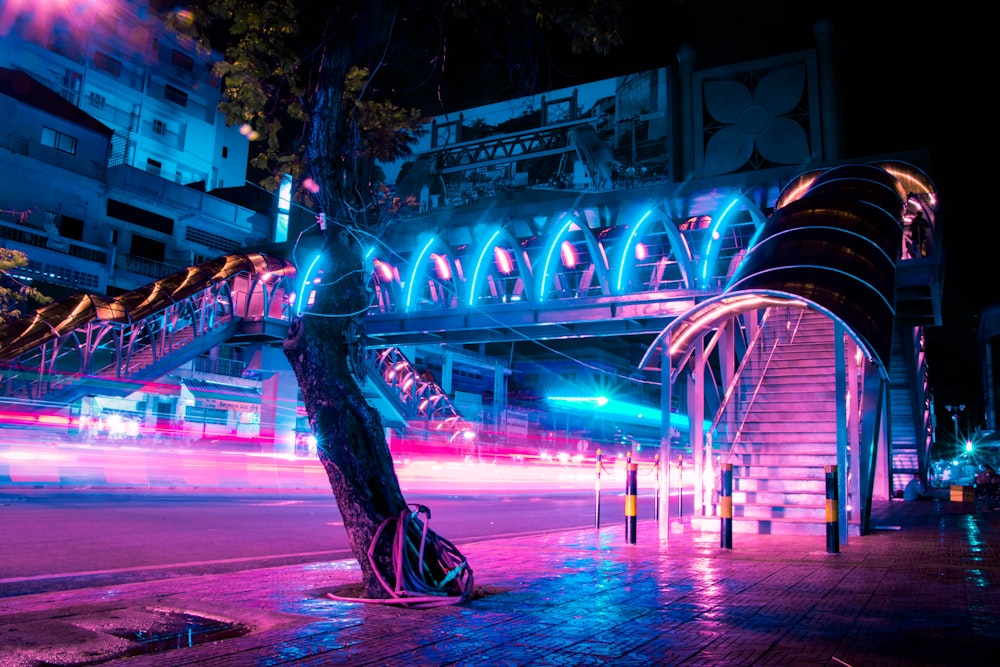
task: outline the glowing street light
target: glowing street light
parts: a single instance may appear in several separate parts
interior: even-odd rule
[[[945,407],[951,416],[953,423],[954,433],[957,444],[961,445],[963,439],[959,429],[958,422],[959,414],[967,409],[965,404],[960,404],[958,405],[946,405]],[[965,443],[965,450],[967,454],[970,454],[972,450],[972,444],[970,440]]]

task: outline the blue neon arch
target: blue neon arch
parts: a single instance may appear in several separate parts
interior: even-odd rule
[[[470,255],[474,258],[471,274],[467,274],[466,279],[468,287],[463,300],[470,307],[475,307],[480,293],[488,275],[496,272],[494,266],[493,255],[495,248],[508,245],[515,250],[512,259],[520,271],[526,301],[535,301],[534,284],[530,265],[522,255],[521,245],[506,227],[499,226],[488,232],[487,240]]]
[[[658,222],[670,240],[670,251],[677,263],[685,284],[689,289],[692,285],[693,264],[679,231],[676,226],[665,213],[655,215],[656,209],[648,209],[631,228],[626,237],[620,253],[616,253],[617,261],[616,266],[612,268],[615,277],[614,284],[614,293],[619,294],[626,293],[627,279],[630,271],[634,271],[635,261],[635,248]]]
[[[740,193],[734,196],[718,216],[713,216],[712,222],[704,238],[698,274],[699,285],[703,288],[708,287],[709,278],[713,275],[711,271],[717,261],[721,246],[721,238],[732,219],[733,210],[744,210],[749,213],[758,233],[754,235],[750,245],[754,243],[767,218],[757,205],[744,194]],[[730,274],[735,267],[729,267],[726,274]]]
[[[535,277],[538,281],[538,301],[545,301],[549,286],[554,283],[556,270],[554,267],[561,243],[574,224],[580,229],[583,234],[585,243],[594,261],[596,276],[603,295],[611,295],[609,269],[599,258],[603,258],[604,254],[596,238],[584,219],[574,212],[560,217],[545,233],[543,237],[546,241],[542,248],[541,261],[542,271]]]
[[[406,284],[403,308],[404,312],[411,312],[415,306],[414,299],[420,294],[415,294],[415,288],[417,284],[423,284],[423,280],[431,269],[430,256],[435,249],[440,250],[448,260],[451,277],[447,280],[440,280],[442,284],[451,289],[452,293],[458,294],[456,279],[456,268],[454,264],[454,254],[438,236],[432,234],[417,251],[415,260],[410,264],[411,270],[409,278]]]

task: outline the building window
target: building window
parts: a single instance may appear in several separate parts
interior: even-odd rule
[[[155,118],[152,122],[152,128],[153,132],[157,135],[162,136],[166,135],[166,125],[164,121]]]
[[[169,85],[165,85],[164,90],[164,98],[168,101],[170,101],[182,107],[186,107],[188,98],[187,93],[179,89]]]
[[[174,230],[174,223],[173,219],[155,213],[151,211],[112,199],[108,199],[106,211],[108,216],[147,228],[166,235],[172,235]],[[159,162],[152,160],[148,160],[159,166]]]
[[[160,176],[162,168],[162,162],[149,158],[147,160],[146,170],[147,172],[156,176]]]
[[[189,72],[193,71],[194,62],[193,58],[184,53],[174,49],[172,53],[172,63],[179,68]]]
[[[67,238],[80,241],[83,241],[84,225],[84,220],[64,215],[61,217],[60,230],[61,235]]]
[[[222,150],[222,158],[224,159],[228,157],[228,147],[223,145]]]
[[[15,135],[11,135],[10,140],[10,149],[13,154],[29,155],[29,146],[30,144],[29,139]]]
[[[95,51],[93,59],[95,68],[116,78],[120,77],[122,69],[122,63],[116,59],[99,51]]]
[[[55,148],[63,152],[74,155],[76,155],[77,139],[71,136],[43,126],[41,140],[43,145]]]
[[[104,110],[106,103],[106,97],[96,92],[90,92],[88,98],[89,104],[93,107],[100,110]]]
[[[131,239],[130,254],[135,257],[140,257],[158,262],[162,262],[165,257],[166,243],[136,234],[132,234]]]

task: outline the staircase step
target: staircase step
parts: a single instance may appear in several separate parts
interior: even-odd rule
[[[738,500],[734,494],[733,513],[734,517],[743,517],[759,519],[785,519],[822,521],[825,525],[825,503],[821,505],[813,503],[805,502],[784,505],[742,501]]]
[[[821,477],[812,476],[794,477],[785,476],[781,478],[761,477],[734,477],[733,484],[733,493],[742,492],[747,494],[769,492],[767,493],[780,492],[818,492],[825,495],[825,476]]]

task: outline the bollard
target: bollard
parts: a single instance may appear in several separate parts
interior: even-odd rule
[[[660,516],[659,500],[660,496],[660,484],[659,480],[660,476],[660,456],[658,452],[654,457],[654,473],[655,471],[654,480],[654,519],[659,522]]]
[[[825,465],[826,481],[826,517],[827,553],[839,553],[839,514],[837,484],[837,465]]]
[[[601,484],[601,469],[602,465],[601,460],[601,451],[598,447],[596,451],[596,473],[595,494],[596,498],[595,517],[595,528],[600,528],[600,506]]]
[[[721,464],[720,512],[720,521],[721,547],[731,549],[732,547],[732,520],[733,516],[732,501],[732,495],[733,467],[731,463]]]
[[[636,515],[637,507],[637,471],[638,465],[634,463],[627,464],[626,485],[625,513],[626,519],[626,540],[628,544],[636,544],[637,519]]]

